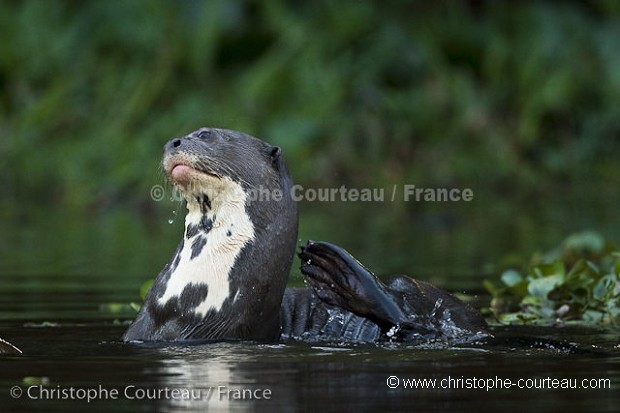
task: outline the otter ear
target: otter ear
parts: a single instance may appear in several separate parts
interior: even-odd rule
[[[280,169],[280,160],[282,151],[280,147],[274,146],[275,147],[270,147],[266,150],[271,160],[273,166],[278,170]]]

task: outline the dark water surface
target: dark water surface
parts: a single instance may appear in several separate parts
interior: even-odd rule
[[[409,347],[402,345],[344,345],[321,343],[258,344],[254,343],[216,343],[196,345],[129,345],[118,342],[126,325],[119,324],[133,317],[128,309],[115,315],[103,310],[102,304],[135,300],[135,291],[124,291],[108,279],[86,284],[77,279],[54,286],[53,278],[17,280],[4,277],[0,294],[0,336],[20,347],[24,355],[0,355],[0,411],[254,411],[276,412],[357,411],[435,411],[620,412],[620,342],[618,329],[546,328],[500,327],[494,332],[514,344]],[[577,344],[579,352],[525,346],[520,337],[539,337]],[[484,385],[507,386],[508,379],[512,388],[479,388]],[[564,385],[578,388],[551,388]],[[89,394],[96,400],[87,401]]]

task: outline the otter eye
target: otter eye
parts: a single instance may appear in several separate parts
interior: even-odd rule
[[[212,135],[212,132],[209,130],[203,130],[198,134],[198,138],[205,140],[209,139]]]

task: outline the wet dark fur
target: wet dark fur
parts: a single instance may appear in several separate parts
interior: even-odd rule
[[[293,258],[297,237],[297,205],[290,197],[292,182],[286,165],[280,154],[280,150],[252,137],[238,132],[214,129],[202,129],[179,139],[173,139],[165,145],[164,152],[170,154],[183,151],[199,155],[200,161],[193,167],[220,176],[227,176],[242,185],[245,190],[262,186],[272,190],[279,189],[285,196],[279,201],[248,200],[246,210],[255,226],[255,239],[242,250],[235,263],[230,279],[231,293],[219,312],[210,311],[205,317],[197,317],[191,310],[210,293],[202,286],[188,286],[181,296],[161,306],[156,300],[164,294],[169,277],[174,269],[180,251],[183,247],[183,238],[172,259],[158,275],[136,319],[124,335],[126,341],[137,340],[154,341],[199,338],[234,338],[272,341],[277,340],[280,334],[279,312],[282,298]],[[186,232],[203,231],[204,243],[209,242],[210,221],[201,221],[201,228],[186,228]],[[247,290],[233,305],[232,299],[238,290]],[[205,199],[201,203],[208,210],[210,201]],[[202,245],[194,245],[194,249],[199,253]]]
[[[472,334],[485,329],[486,323],[476,311],[444,291],[425,283],[398,276],[389,285],[384,284],[341,248],[327,243],[310,243],[301,250],[302,270],[312,288],[300,289],[285,289],[297,241],[297,207],[291,196],[292,181],[279,149],[242,133],[216,129],[201,129],[182,138],[172,140],[165,145],[165,154],[185,153],[198,155],[199,160],[193,168],[222,177],[230,177],[247,191],[258,188],[280,189],[285,197],[279,201],[247,201],[245,209],[255,227],[255,237],[239,254],[230,275],[230,294],[219,311],[210,311],[202,318],[191,311],[210,293],[205,286],[189,284],[182,293],[162,306],[157,301],[164,293],[171,274],[178,264],[180,251],[184,246],[184,237],[174,256],[157,277],[136,319],[124,335],[125,341],[140,340],[149,341],[203,339],[227,340],[232,339],[274,341],[280,338],[335,339],[352,341],[397,340],[424,340]],[[188,226],[184,235],[188,239],[202,231],[192,246],[192,256],[199,255],[209,239],[209,233],[217,218],[210,220],[205,217],[199,224]],[[211,208],[210,199],[197,199],[203,215]],[[243,291],[242,297],[233,302],[236,291]]]

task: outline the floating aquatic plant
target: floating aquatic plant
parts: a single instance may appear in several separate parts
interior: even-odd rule
[[[591,231],[570,235],[557,249],[545,254],[535,254],[526,270],[509,269],[501,274],[501,286],[497,286],[489,281],[485,281],[484,286],[492,295],[490,310],[501,323],[551,325],[564,324],[607,325],[620,323],[620,253],[614,245],[599,234]]]

